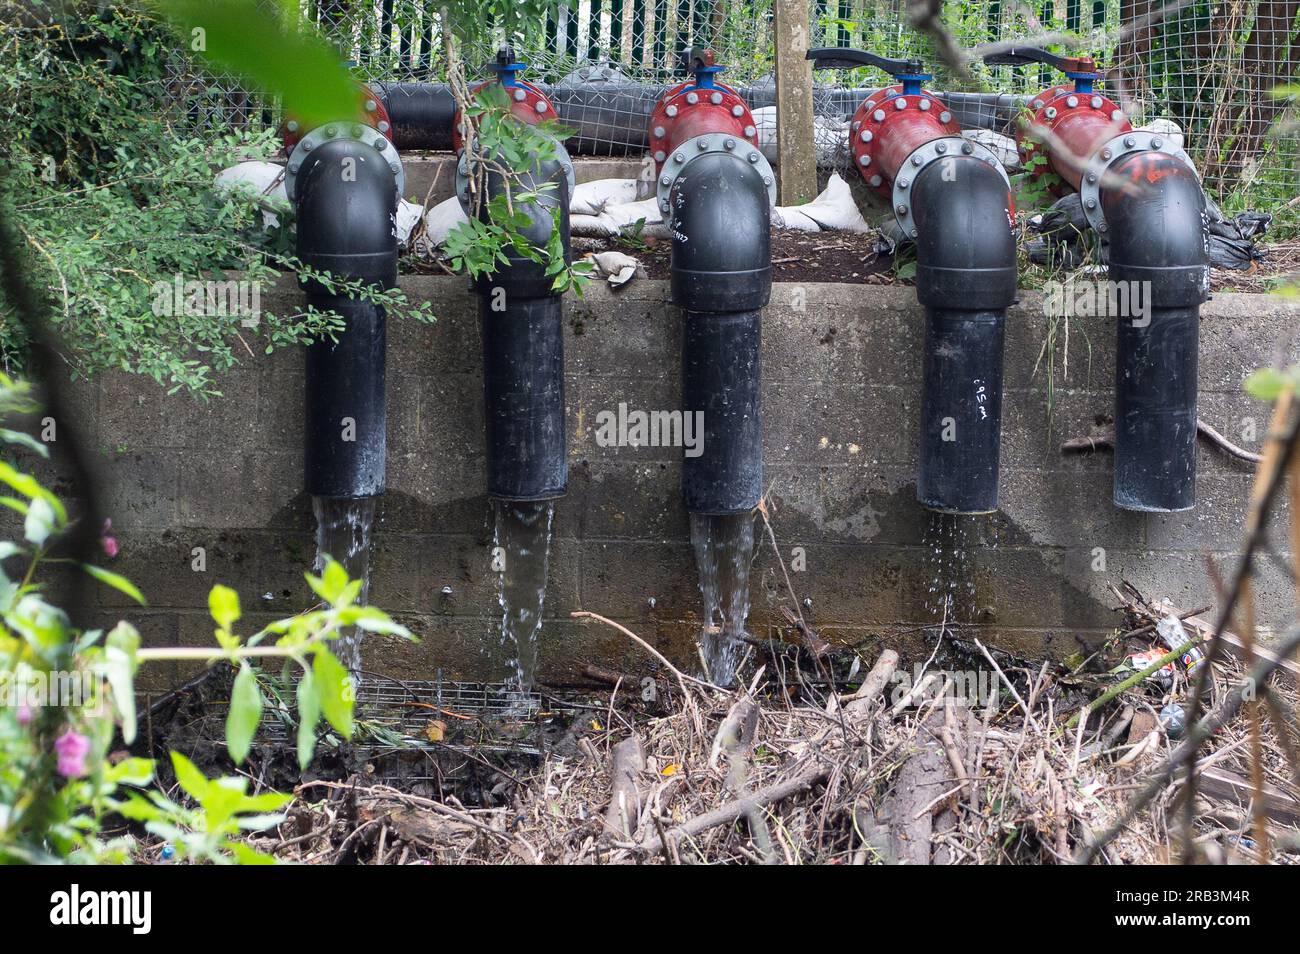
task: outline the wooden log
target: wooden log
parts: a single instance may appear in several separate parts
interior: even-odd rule
[[[646,769],[645,758],[639,737],[635,733],[614,746],[611,771],[611,800],[604,819],[607,836],[629,840],[636,830],[641,808],[641,798],[637,783],[637,776]]]

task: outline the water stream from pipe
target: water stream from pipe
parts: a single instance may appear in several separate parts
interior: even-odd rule
[[[742,640],[750,607],[749,578],[754,546],[754,520],[751,513],[729,515],[690,514],[691,541],[698,567],[705,622],[699,638],[708,678],[717,685],[725,687],[732,683],[745,645]]]
[[[998,526],[988,515],[972,515],[930,512],[924,538],[926,565],[930,578],[924,607],[932,619],[943,624],[966,624],[978,622],[980,613],[972,556],[976,548],[995,549],[998,545]]]
[[[554,501],[530,502],[494,501],[495,523],[493,566],[499,573],[498,604],[500,615],[499,638],[507,653],[510,672],[507,678],[521,690],[530,690],[536,677],[538,645],[542,624],[554,511]]]
[[[316,538],[317,550],[315,570],[318,575],[324,568],[326,554],[340,563],[351,580],[360,580],[362,584],[357,600],[358,605],[367,605],[370,576],[370,554],[376,498],[347,498],[313,497],[313,509],[317,525]],[[354,676],[361,671],[361,631],[353,627],[342,632],[332,649],[340,661]]]

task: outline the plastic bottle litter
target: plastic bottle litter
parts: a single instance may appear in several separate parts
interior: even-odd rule
[[[1168,653],[1154,647],[1153,649],[1132,653],[1127,656],[1125,661],[1127,666],[1135,672],[1140,672],[1146,669]],[[1154,683],[1157,687],[1166,692],[1172,689],[1175,673],[1172,664],[1166,664],[1148,676],[1147,681]]]
[[[1177,616],[1167,615],[1157,623],[1157,635],[1170,651],[1179,649],[1192,640]],[[1196,676],[1205,659],[1199,648],[1193,647],[1179,657],[1183,667],[1189,677]]]
[[[1185,733],[1186,725],[1186,712],[1181,703],[1171,702],[1162,708],[1159,714],[1160,722],[1164,725],[1169,738],[1173,740],[1180,740]]]

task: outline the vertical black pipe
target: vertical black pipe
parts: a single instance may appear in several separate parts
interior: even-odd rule
[[[1208,265],[1203,191],[1193,171],[1180,160],[1160,152],[1142,152],[1120,159],[1109,169],[1117,185],[1100,190],[1109,239],[1109,277],[1115,302],[1129,305],[1117,318],[1114,503],[1128,510],[1163,512],[1187,510],[1195,504],[1195,459],[1199,309],[1208,292]]]
[[[720,514],[749,512],[762,496],[761,310],[771,300],[770,199],[760,171],[731,153],[705,153],[690,161],[681,171],[669,194],[673,215],[672,290],[674,303],[683,308],[683,434],[688,415],[693,423],[702,414],[703,443],[684,454],[682,488],[684,504],[691,513]]]
[[[1016,245],[1010,222],[1010,197],[1005,180],[988,164],[969,156],[929,164],[914,181],[911,212],[916,229],[918,301],[926,308],[927,327],[923,369],[918,501],[929,509],[955,513],[985,513],[997,509],[1005,312],[1016,296]]]
[[[332,311],[344,318],[345,328],[336,341],[320,340],[308,346],[306,358],[305,474],[307,491],[314,496],[348,498],[376,496],[384,491],[386,466],[385,313],[381,306],[340,293],[309,279],[303,283],[309,305],[321,311]],[[313,271],[326,272],[336,281],[359,281],[376,288],[395,288],[397,272],[397,246],[392,224],[396,208],[396,179],[382,155],[368,145],[352,140],[337,140],[323,144],[308,154],[296,179],[297,254]]]
[[[537,501],[557,498],[566,492],[568,475],[561,297],[552,291],[553,277],[546,275],[546,267],[512,251],[506,254],[510,262],[472,284],[479,297],[482,328],[488,492],[494,498],[518,501]],[[567,262],[570,258],[568,213],[569,197],[567,179],[561,160],[548,160],[509,185],[515,193],[533,190],[548,180],[556,186],[530,203],[515,203],[515,209],[529,217],[530,224],[520,231],[535,248],[546,248],[554,229],[560,229]],[[502,193],[509,183],[499,173],[489,173],[485,188],[488,197]]]

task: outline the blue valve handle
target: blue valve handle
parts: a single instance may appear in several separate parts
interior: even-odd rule
[[[505,45],[499,49],[496,59],[487,67],[495,72],[501,85],[508,88],[519,85],[519,75],[528,68],[528,64],[516,60],[513,48]]]

